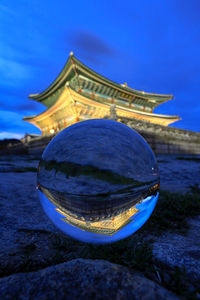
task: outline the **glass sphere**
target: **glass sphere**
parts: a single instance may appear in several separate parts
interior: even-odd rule
[[[104,119],[94,119],[80,122],[68,127],[53,138],[46,148],[39,164],[37,176],[37,187],[41,203],[45,212],[55,225],[61,230],[72,237],[85,242],[94,243],[108,243],[122,239],[132,234],[142,226],[150,216],[157,202],[159,187],[159,174],[156,159],[150,147],[144,139],[132,129],[121,123]]]

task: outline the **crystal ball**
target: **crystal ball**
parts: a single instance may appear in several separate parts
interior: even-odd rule
[[[66,128],[53,138],[44,151],[39,164],[37,176],[37,188],[42,206],[47,215],[54,224],[67,235],[84,242],[93,243],[110,243],[124,238],[136,232],[149,218],[157,202],[159,191],[159,175],[156,158],[147,142],[136,131],[125,125],[115,121],[103,119],[94,119],[77,123]]]

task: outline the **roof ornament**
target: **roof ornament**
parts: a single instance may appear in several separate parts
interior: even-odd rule
[[[72,50],[69,55],[72,56],[74,55],[74,52]]]

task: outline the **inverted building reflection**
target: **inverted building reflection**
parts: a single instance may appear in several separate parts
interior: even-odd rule
[[[60,219],[71,225],[79,228],[83,230],[99,234],[111,236],[116,233],[130,223],[134,221],[133,216],[140,210],[135,207],[135,205],[140,203],[150,196],[156,195],[159,189],[159,183],[157,183],[152,186],[148,188],[148,190],[142,193],[140,192],[140,197],[135,192],[135,198],[131,202],[136,204],[130,207],[130,200],[129,205],[125,208],[123,202],[123,208],[120,209],[121,205],[118,207],[116,207],[116,200],[114,208],[112,204],[110,208],[104,208],[104,214],[100,214],[100,211],[95,213],[94,209],[95,205],[93,203],[93,212],[91,215],[90,208],[85,204],[85,211],[78,211],[78,213],[73,213],[74,199],[70,201],[73,205],[68,207],[70,210],[66,209],[66,203],[71,204],[66,200],[69,200],[69,196],[65,195],[61,195],[61,193],[57,193],[45,188],[38,185],[38,187],[51,202],[56,206],[55,210],[65,217]],[[84,197],[79,197],[79,203],[81,200]],[[122,198],[120,196],[120,202],[122,202]],[[132,193],[131,195],[132,199],[134,196]]]

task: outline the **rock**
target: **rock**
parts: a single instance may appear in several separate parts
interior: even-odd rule
[[[36,172],[27,172],[17,173],[15,169],[24,169],[32,167],[37,167],[39,161],[28,155],[26,156],[0,156],[0,166],[3,170],[0,183],[0,228],[1,234],[0,243],[1,247],[0,252],[0,270],[1,276],[8,276],[1,280],[1,290],[4,281],[9,292],[14,285],[12,278],[18,282],[28,280],[39,276],[42,268],[71,260],[78,257],[93,258],[92,256],[86,256],[80,253],[86,246],[65,236],[53,225],[45,214],[42,208],[35,188],[36,184]],[[199,252],[200,246],[200,217],[194,217],[188,220],[190,228],[184,236],[174,233],[165,232],[162,236],[158,237],[154,235],[150,236],[154,240],[153,253],[153,257],[159,264],[163,264],[164,275],[168,275],[165,270],[174,268],[177,264],[180,268],[184,263],[186,268],[186,274],[191,282],[200,280],[200,256]],[[158,156],[161,179],[161,187],[175,191],[185,191],[191,183],[199,183],[200,177],[199,169],[200,163],[197,161],[177,160],[175,156],[165,155]],[[54,268],[50,267],[44,270],[58,270],[58,265]],[[32,272],[33,270],[38,272],[22,274],[13,274],[21,272]],[[130,274],[127,270],[124,274],[129,278]],[[70,261],[59,266],[73,263]],[[0,293],[0,299],[6,299]],[[151,292],[152,285],[147,285]],[[131,246],[129,245],[126,250],[129,251]],[[133,289],[133,283],[130,283],[131,289]],[[9,281],[12,287],[9,290]],[[84,276],[89,273],[85,271]],[[16,284],[14,290],[18,289]],[[135,234],[132,239],[135,241]],[[107,257],[101,257],[100,258],[107,259]],[[120,298],[119,294],[117,299],[124,299]],[[88,248],[85,249],[87,254]],[[91,275],[87,275],[89,279]]]
[[[135,299],[150,300],[157,299],[161,300],[168,299],[179,299],[173,294],[154,282],[146,278],[141,274],[135,271],[131,273],[128,269],[119,265],[110,263],[103,260],[94,260],[76,259],[64,263],[43,269],[37,272],[15,274],[0,280],[0,299],[42,299],[66,299],[116,299],[120,300],[125,299]]]
[[[162,234],[162,236],[158,237],[154,237],[153,251],[153,255],[156,260],[173,269],[176,266],[182,269],[184,265],[186,274],[185,275],[189,277],[190,281],[195,282],[200,282],[200,216],[187,220],[190,226],[190,228],[184,236],[174,233],[167,232]]]
[[[25,157],[21,156],[11,156],[7,161],[11,165],[7,166],[4,166],[6,159],[0,162],[0,171],[2,168],[4,172],[0,174],[1,178],[0,185],[0,214],[1,246],[0,251],[7,251],[11,248],[18,246],[17,240],[23,240],[22,233],[18,232],[19,228],[37,229],[41,230],[41,229],[53,232],[58,232],[58,231],[45,214],[40,204],[36,189],[36,172],[23,172],[19,173],[14,171],[17,169],[22,169],[30,167],[37,167],[39,161],[35,160],[28,160],[29,156]],[[8,172],[5,172],[6,168]]]
[[[173,155],[166,155],[162,154],[156,156],[158,160],[160,175],[161,189],[175,192],[179,192],[184,193],[190,190],[190,185],[199,184],[200,180],[200,174],[199,170],[200,164],[200,156],[192,157],[194,158],[185,156],[185,160],[180,158],[179,160],[180,156]],[[180,157],[184,158],[184,156]]]
[[[190,227],[186,234],[184,236],[174,233],[167,232],[162,234],[162,236],[158,237],[154,237],[153,251],[153,255],[156,260],[161,263],[165,265],[169,268],[173,268],[176,266],[182,269],[183,265],[185,268],[185,274],[191,282],[198,283],[200,282],[200,216],[191,218],[187,220]]]

